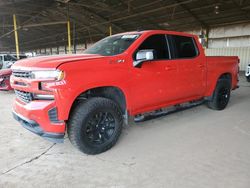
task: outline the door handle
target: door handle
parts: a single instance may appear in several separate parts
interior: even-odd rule
[[[166,71],[175,70],[176,70],[176,68],[171,66],[166,66],[165,69]]]
[[[198,67],[202,68],[205,67],[204,64],[198,64]]]

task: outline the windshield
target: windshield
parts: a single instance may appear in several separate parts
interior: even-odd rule
[[[19,55],[19,59],[23,59],[28,57],[25,55]],[[17,60],[17,56],[15,55],[12,56],[15,57]]]
[[[140,35],[138,34],[126,34],[124,35],[118,35],[105,38],[96,43],[92,46],[84,51],[83,53],[86,54],[97,54],[105,56],[111,56],[119,54],[124,52]]]
[[[14,56],[10,55],[6,55],[5,57],[4,55],[4,61],[8,61],[15,62],[17,60]]]

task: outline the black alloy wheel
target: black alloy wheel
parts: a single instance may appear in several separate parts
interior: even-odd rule
[[[89,120],[85,129],[83,130],[85,131],[84,136],[85,134],[87,138],[89,143],[95,145],[99,145],[104,144],[111,139],[115,131],[115,120],[113,116],[110,112],[99,112],[95,114],[89,119]]]
[[[230,93],[230,89],[228,88],[224,88],[226,87],[222,88],[221,88],[218,93],[218,100],[219,106],[226,106],[229,100]]]

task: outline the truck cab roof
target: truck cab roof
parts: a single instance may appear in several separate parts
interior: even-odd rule
[[[166,30],[144,30],[140,31],[135,31],[125,32],[117,34],[114,35],[118,35],[133,34],[165,34],[178,35],[183,36],[196,37],[196,35],[191,34],[183,32],[174,31]]]

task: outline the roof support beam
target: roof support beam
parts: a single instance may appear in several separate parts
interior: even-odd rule
[[[0,39],[12,33],[17,30],[24,28],[36,27],[43,26],[48,26],[53,25],[64,24],[68,23],[65,21],[60,21],[56,22],[50,22],[42,23],[32,24],[22,25],[15,28],[17,29],[14,29],[8,32],[1,36],[0,35]]]
[[[21,28],[27,28],[34,27],[45,26],[56,25],[61,24],[65,24],[68,22],[66,21],[57,21],[53,22],[48,22],[42,23],[32,24],[22,25]]]
[[[83,12],[87,14],[88,15],[93,15],[98,21],[103,22],[109,23],[113,21],[111,20],[109,20],[101,15],[100,15],[95,12],[90,10],[91,9],[86,8],[82,8]],[[116,30],[118,30],[120,32],[126,30],[113,23],[112,24]],[[71,5],[71,4],[72,3],[68,4]],[[73,6],[75,5],[73,4],[72,4]]]
[[[123,6],[127,6],[128,8],[128,12],[131,13],[135,13],[133,6],[131,4],[132,0],[129,0],[126,5],[125,1],[124,3],[124,0],[120,0],[121,4],[123,4]],[[163,29],[161,26],[156,23],[152,21],[148,18],[143,17],[144,21],[145,20],[152,25],[158,29]],[[139,25],[135,26],[138,27],[138,26]]]
[[[201,20],[199,18],[196,14],[195,16],[195,12],[194,14],[193,11],[192,11],[184,4],[180,4],[179,6],[186,11],[189,15],[195,19],[197,23],[201,25],[202,27],[207,28],[208,28],[208,25],[206,24]],[[175,2],[180,3],[180,1],[179,0],[175,0]]]
[[[244,10],[243,7],[242,8],[240,4],[239,4],[234,0],[232,0],[233,4],[236,6],[239,11],[243,13],[246,17],[246,18],[250,20],[250,16],[249,12]]]
[[[112,9],[108,8],[101,7],[97,6],[93,6],[89,4],[81,3],[70,2],[70,5],[77,6],[79,6],[92,9],[104,11],[111,12],[113,12]]]
[[[125,20],[131,18],[133,18],[139,16],[148,14],[156,12],[165,10],[166,9],[171,8],[182,4],[186,4],[197,1],[199,0],[186,0],[184,1],[179,3],[175,3],[160,7],[148,10],[143,11],[133,14],[127,16],[123,16],[118,18],[114,18],[112,19],[113,23],[115,21],[120,21]]]
[[[127,19],[136,17],[147,14],[153,13],[159,11],[164,10],[168,8],[174,7],[181,4],[185,4],[190,3],[195,1],[199,1],[197,0],[188,0],[178,3],[176,3],[164,6],[157,8],[144,11],[140,12],[130,15],[117,18],[111,19],[113,23],[119,21],[121,21]],[[104,22],[96,24],[91,25],[90,27],[93,27],[99,25],[107,24],[110,22],[108,21],[104,21]],[[87,28],[83,27],[81,28],[77,29],[79,30],[84,30]]]

